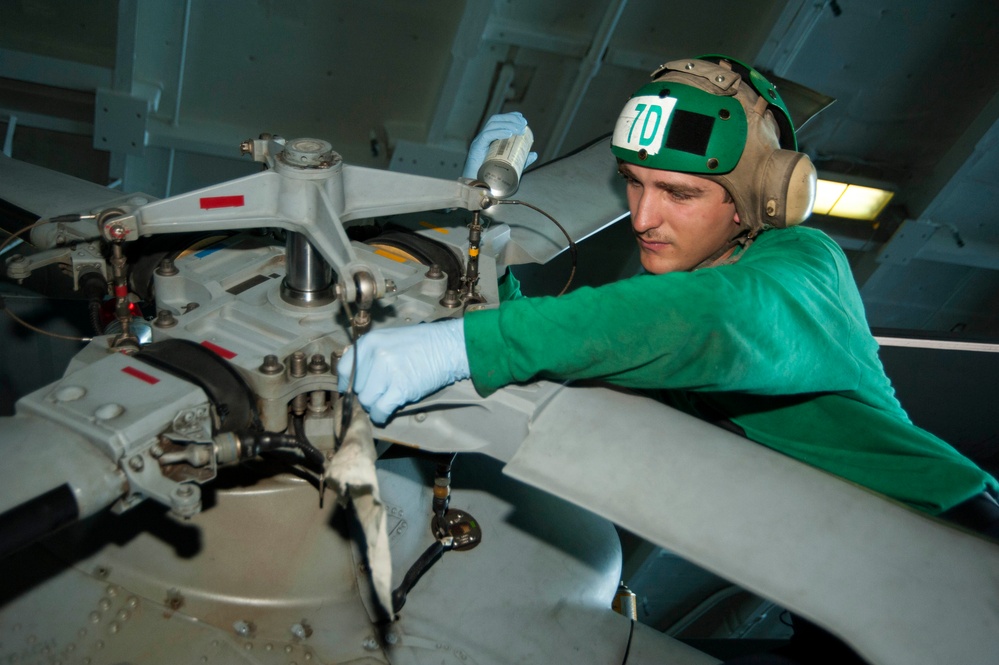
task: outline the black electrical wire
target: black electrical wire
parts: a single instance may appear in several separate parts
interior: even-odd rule
[[[571,258],[571,267],[569,276],[566,283],[557,295],[560,296],[567,292],[574,278],[577,267],[577,250],[576,245],[564,227],[550,214],[535,205],[519,200],[507,199],[509,200],[495,200],[495,204],[513,204],[522,205],[531,209],[541,214],[550,220],[560,230],[567,240]]]
[[[308,439],[305,433],[305,429],[304,416],[299,415],[294,418],[294,429],[295,435],[299,442],[304,455],[315,464],[318,458],[318,469],[324,468],[325,462],[325,457]],[[307,450],[312,451],[307,454],[304,452]]]
[[[50,223],[73,222],[95,217],[91,215],[83,215],[73,214],[60,216],[49,219],[42,219],[23,227],[12,233],[0,243],[0,256],[8,245],[24,233],[42,225]],[[12,320],[30,330],[53,338],[81,342],[90,342],[93,338],[62,335],[44,330],[29,323],[5,307],[5,303],[0,298],[0,307]]]
[[[338,432],[334,432],[335,438],[334,444],[336,449],[340,448],[350,424],[353,408],[354,382],[357,372],[358,354],[357,341],[353,329],[353,316],[346,298],[343,298],[342,303],[348,319],[348,333],[351,342],[354,346],[351,369],[346,388],[342,398],[341,420]]]
[[[635,625],[636,622],[633,618],[630,623],[630,627],[628,639],[625,650],[624,655],[621,661],[622,665],[626,665],[627,664],[634,635]]]
[[[94,338],[88,337],[80,337],[63,335],[44,330],[26,321],[7,308],[5,299],[0,295],[0,310],[7,314],[14,321],[24,327],[32,331],[57,339],[78,342],[90,342]]]
[[[290,434],[260,431],[243,432],[238,435],[243,451],[241,457],[254,457],[261,453],[285,449],[291,449],[298,450],[308,463],[322,468],[325,459],[321,452],[302,437]]]
[[[399,586],[392,593],[393,613],[398,613],[405,604],[408,594],[422,576],[442,555],[446,549],[443,543],[438,540],[433,543],[414,563],[407,572]]]

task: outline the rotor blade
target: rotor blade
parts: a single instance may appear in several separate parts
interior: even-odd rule
[[[524,173],[519,190],[511,198],[533,205],[549,214],[564,227],[574,242],[578,242],[628,215],[628,207],[608,136],[572,154],[547,163]],[[507,265],[530,263],[546,263],[568,247],[567,240],[558,228],[537,211],[521,205],[503,204],[490,209],[486,214],[511,227],[511,238],[504,251],[503,262]]]
[[[999,568],[999,546],[955,528],[650,399],[599,388],[574,387],[557,393],[535,418],[522,445],[505,468],[507,474],[587,508],[646,539],[814,621],[843,638],[872,663],[905,665],[950,662],[985,662],[999,652],[999,608],[994,601]]]
[[[122,193],[69,175],[0,155],[0,199],[40,218],[47,218],[89,209],[122,197]]]

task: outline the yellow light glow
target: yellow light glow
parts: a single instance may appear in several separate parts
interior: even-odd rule
[[[839,199],[847,188],[846,184],[821,179],[817,180],[816,197],[813,209],[813,213],[827,215]]]
[[[816,199],[812,212],[819,214],[842,217],[860,220],[874,221],[895,194],[890,191],[882,189],[819,179],[817,184]]]

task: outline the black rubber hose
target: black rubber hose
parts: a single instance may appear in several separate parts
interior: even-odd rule
[[[321,452],[309,443],[295,435],[281,433],[252,431],[242,433],[238,435],[244,451],[243,457],[253,457],[261,453],[282,449],[295,449],[301,452],[307,462],[322,468],[325,459]]]
[[[63,526],[76,520],[79,516],[79,510],[73,493],[68,484],[64,484],[17,506],[0,515],[0,560]]]
[[[422,576],[442,555],[445,549],[441,541],[435,541],[417,560],[410,568],[399,586],[392,592],[393,613],[398,613],[404,605],[408,594]]]
[[[94,272],[82,274],[79,281],[82,293],[87,297],[90,322],[95,335],[100,335],[104,333],[104,327],[102,324],[100,314],[104,296],[107,295],[108,287],[107,281],[100,273]]]

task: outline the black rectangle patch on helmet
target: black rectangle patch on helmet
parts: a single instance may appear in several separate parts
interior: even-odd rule
[[[673,114],[668,135],[665,142],[665,147],[671,149],[698,155],[706,155],[707,149],[711,136],[715,119],[714,117],[694,112],[676,109]]]

